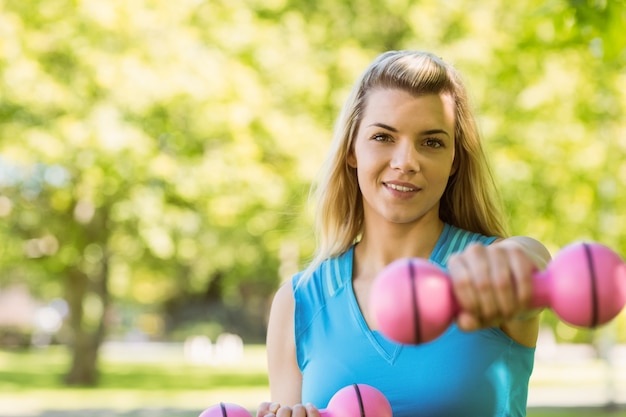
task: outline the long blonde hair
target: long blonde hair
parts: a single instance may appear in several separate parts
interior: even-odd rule
[[[348,165],[347,160],[360,124],[369,92],[377,88],[401,89],[417,96],[428,94],[449,94],[455,102],[455,161],[457,168],[441,198],[439,215],[442,221],[461,228],[486,235],[503,237],[507,235],[501,203],[497,196],[495,183],[482,146],[474,117],[470,109],[465,87],[456,69],[431,53],[416,51],[389,51],[378,56],[363,73],[353,88],[338,118],[327,158],[321,168],[318,179],[311,189],[311,197],[316,198],[316,215],[317,250],[304,275],[308,277],[323,260],[342,254],[356,242],[362,231],[364,220],[362,197],[357,181],[356,170]]]

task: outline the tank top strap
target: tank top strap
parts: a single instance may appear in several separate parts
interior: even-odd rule
[[[347,284],[351,284],[352,274],[352,270],[353,252],[354,246],[351,246],[346,252],[334,258],[331,258],[322,263],[320,267],[320,273],[326,294],[332,298],[335,294],[338,291]]]
[[[462,250],[472,243],[480,243],[486,245],[493,243],[498,238],[494,236],[487,236],[477,233],[468,231],[449,224],[445,222],[444,228],[432,253],[429,260],[445,268],[448,258],[453,254]]]

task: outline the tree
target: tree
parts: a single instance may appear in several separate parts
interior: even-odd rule
[[[511,3],[366,1],[264,1],[248,0],[196,2],[77,2],[70,0],[0,1],[0,192],[3,280],[25,280],[43,296],[65,296],[71,307],[73,365],[66,379],[73,384],[96,384],[98,348],[107,334],[114,308],[122,302],[142,307],[171,305],[208,294],[242,310],[262,311],[281,278],[298,269],[313,249],[306,195],[330,139],[333,121],[355,78],[375,55],[386,49],[412,48],[436,51],[465,74],[511,218],[511,232],[534,235],[555,250],[572,240],[588,238],[602,241],[624,253],[625,198],[626,166],[620,157],[626,148],[622,118],[626,101],[621,85],[626,54],[621,25],[626,13],[623,1],[601,2],[569,1]]]
[[[222,52],[202,43],[191,23],[193,8],[170,10],[165,2],[158,13],[122,3],[105,5],[96,10],[86,3],[75,9],[73,2],[11,3],[3,17],[3,26],[15,31],[10,48],[16,55],[3,58],[2,147],[8,174],[2,190],[13,210],[5,216],[19,240],[33,243],[23,252],[15,251],[6,240],[4,263],[12,268],[11,277],[28,276],[35,288],[65,296],[69,303],[73,362],[66,381],[72,384],[96,384],[98,348],[105,337],[112,296],[148,305],[161,302],[173,296],[203,291],[213,276],[225,275],[224,297],[253,299],[267,296],[276,280],[277,247],[290,228],[271,233],[292,215],[283,208],[299,179],[281,175],[294,169],[291,156],[274,147],[258,115],[264,90],[243,88],[260,84],[254,72],[233,57],[223,57]],[[251,293],[244,288],[264,281],[259,291]],[[271,122],[285,123],[275,114]]]

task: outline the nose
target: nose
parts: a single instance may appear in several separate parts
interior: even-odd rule
[[[395,170],[401,171],[403,173],[415,173],[421,170],[419,159],[419,155],[413,143],[406,141],[407,142],[398,143],[394,150],[390,163],[390,167]]]

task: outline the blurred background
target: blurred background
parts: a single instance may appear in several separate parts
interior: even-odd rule
[[[376,55],[388,49],[428,49],[454,64],[463,73],[510,219],[511,233],[537,237],[554,253],[570,242],[593,239],[626,254],[626,2],[622,0],[475,1],[347,0],[0,0],[0,417],[13,416],[77,415],[194,415],[215,401],[232,401],[252,408],[268,396],[263,347],[269,302],[278,285],[305,265],[314,247],[307,190],[326,152],[337,113],[357,76]],[[591,413],[618,411],[626,401],[626,314],[597,331],[574,329],[546,311],[528,403],[540,414],[540,407],[595,407]]]

